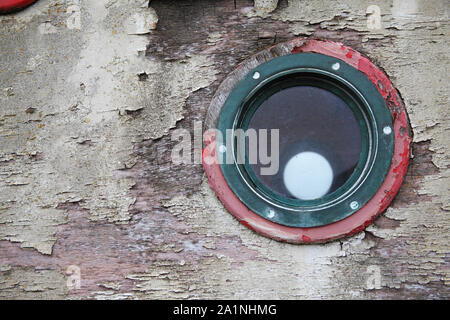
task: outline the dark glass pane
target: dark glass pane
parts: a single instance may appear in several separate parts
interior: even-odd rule
[[[249,129],[279,129],[279,169],[276,175],[261,175],[260,167],[268,167],[259,162],[250,166],[260,181],[275,193],[291,198],[310,200],[319,198],[334,191],[346,182],[356,167],[360,157],[362,146],[360,127],[351,109],[341,98],[327,90],[311,86],[295,86],[277,92],[264,101],[255,112],[249,123]],[[270,155],[270,138],[268,138],[268,151]]]

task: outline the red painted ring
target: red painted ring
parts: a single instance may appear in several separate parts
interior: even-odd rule
[[[310,228],[300,228],[283,226],[265,219],[247,208],[230,189],[221,171],[220,166],[216,161],[206,161],[206,159],[217,159],[215,144],[213,133],[205,137],[206,146],[203,151],[203,166],[208,178],[209,183],[227,210],[233,215],[244,225],[262,235],[280,241],[292,243],[320,243],[351,235],[363,230],[374,221],[377,216],[384,212],[397,193],[403,181],[406,174],[410,156],[410,145],[411,141],[409,125],[405,107],[398,93],[384,72],[378,68],[367,58],[358,52],[337,42],[314,40],[308,40],[298,47],[294,47],[291,53],[306,52],[312,52],[319,53],[337,58],[349,64],[364,73],[377,88],[384,99],[392,115],[394,131],[394,151],[391,165],[383,183],[377,192],[369,202],[359,210],[347,218],[328,225]]]
[[[37,1],[38,0],[0,0],[0,13],[9,13],[18,11],[23,9],[28,6]]]

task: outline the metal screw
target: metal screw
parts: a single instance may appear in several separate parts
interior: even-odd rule
[[[340,64],[337,62],[332,65],[332,69],[336,71],[340,69]]]
[[[392,131],[391,127],[387,126],[386,125],[383,129],[383,133],[387,135],[391,134],[392,132]]]
[[[354,201],[350,203],[350,205],[351,209],[355,210],[356,209],[360,206],[359,205],[357,201]]]
[[[275,211],[273,209],[269,209],[268,214],[268,218],[273,218],[275,215]]]
[[[225,153],[227,149],[225,145],[220,145],[218,149],[220,151],[218,152]]]
[[[260,73],[256,71],[255,73],[254,71],[253,78],[254,80],[255,78],[255,80],[260,78]]]

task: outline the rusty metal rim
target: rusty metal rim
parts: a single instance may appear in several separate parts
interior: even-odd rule
[[[237,218],[240,222],[258,233],[276,240],[294,243],[300,243],[323,242],[350,235],[363,230],[380,214],[385,210],[398,191],[406,174],[409,160],[411,138],[409,134],[410,130],[405,108],[397,92],[384,72],[379,69],[367,58],[358,52],[339,43],[327,41],[313,40],[302,41],[302,46],[294,46],[291,53],[304,52],[313,52],[325,54],[339,59],[353,66],[363,73],[376,87],[385,100],[393,118],[394,151],[392,161],[387,174],[381,186],[376,193],[361,209],[344,219],[324,226],[307,228],[285,226],[266,220],[246,207],[229,188],[218,164],[204,161],[208,157],[216,157],[214,136],[210,136],[206,142],[206,146],[203,152],[203,165],[210,184],[227,210]],[[297,38],[291,43],[299,43]]]
[[[4,0],[0,2],[0,14],[3,14],[15,12],[21,10],[37,1],[38,0]]]

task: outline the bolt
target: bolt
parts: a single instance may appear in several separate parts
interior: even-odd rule
[[[350,204],[351,209],[355,210],[356,209],[360,206],[359,205],[357,201],[352,201]]]
[[[332,65],[332,69],[336,71],[340,69],[340,64],[337,62]]]
[[[383,129],[383,133],[387,135],[391,134],[392,132],[392,131],[391,127],[387,126],[386,125]]]
[[[255,80],[260,78],[260,73],[256,71],[255,73],[254,71],[253,78],[254,80],[255,78]]]

